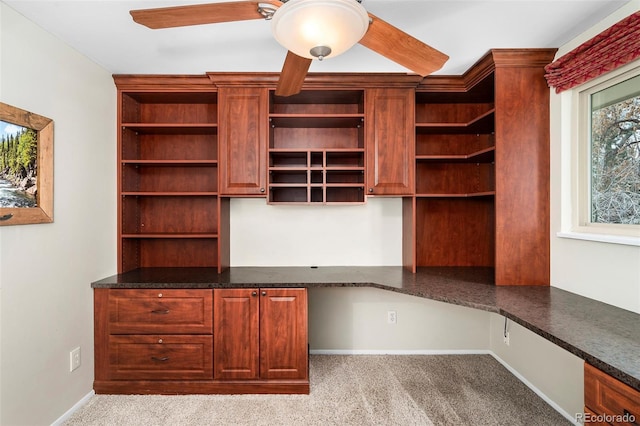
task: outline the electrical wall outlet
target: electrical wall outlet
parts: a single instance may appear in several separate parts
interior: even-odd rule
[[[510,336],[508,331],[504,333],[503,338],[503,343],[507,346],[511,345],[510,344]]]
[[[397,320],[397,316],[396,311],[388,311],[387,314],[387,323],[390,324],[396,324]]]
[[[80,347],[77,347],[70,352],[70,372],[74,371],[75,370],[80,367],[81,363],[81,351]]]

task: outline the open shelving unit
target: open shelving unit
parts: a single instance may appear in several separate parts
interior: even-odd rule
[[[416,148],[415,152],[416,190],[414,206],[416,221],[415,266],[460,266],[493,267],[495,263],[495,107],[493,101],[493,74],[489,74],[471,90],[451,93],[416,91]]]
[[[217,97],[216,91],[119,90],[120,109],[119,122],[119,225],[119,273],[142,267],[221,267],[219,251],[220,212],[224,206],[218,195]]]
[[[272,204],[301,204],[364,203],[364,180],[365,162],[364,135],[364,90],[306,90],[297,95],[286,97],[279,97],[270,92],[269,120],[270,124],[268,178],[268,202]]]

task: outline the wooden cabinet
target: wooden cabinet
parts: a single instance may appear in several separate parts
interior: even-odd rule
[[[95,374],[95,387],[98,392],[104,385],[108,390],[113,381],[128,380],[201,380],[213,378],[212,350],[212,310],[213,302],[211,290],[95,290],[95,351],[96,355]]]
[[[265,288],[261,289],[214,289],[214,361],[215,368],[214,375],[215,379],[249,379],[308,380],[308,352],[307,299],[306,289],[292,289]]]
[[[377,89],[367,89],[366,94],[366,186],[368,195],[412,196],[414,192],[414,98],[415,88]]]
[[[363,123],[364,119],[364,90],[305,90],[299,94],[287,97],[278,97],[271,93],[270,100],[269,120],[271,128],[269,138],[269,203],[296,203],[319,204],[342,203],[361,203],[365,202],[364,187],[365,156]]]
[[[415,227],[416,239],[415,253],[417,266],[473,266],[494,267],[495,234],[494,219],[495,172],[494,157],[495,149],[494,124],[495,110],[493,102],[493,75],[489,74],[470,90],[459,93],[443,93],[439,91],[417,91],[416,96],[416,146],[415,150],[416,190],[415,210],[417,219]]]
[[[161,79],[162,87],[158,87],[156,78],[116,76],[119,106],[118,124],[120,131],[118,137],[118,271],[123,272],[142,267],[216,267],[221,269],[228,265],[228,255],[219,249],[221,234],[227,233],[228,225],[223,222],[229,207],[218,197],[218,146],[217,95],[206,78],[177,79],[165,77]],[[179,83],[180,90],[173,87]]]
[[[635,425],[640,423],[640,392],[623,383],[590,365],[585,362],[584,378],[585,424],[620,425]]]
[[[283,289],[202,289],[188,290],[166,289],[94,289],[95,331],[95,377],[94,388],[97,393],[305,393],[309,393],[307,318],[307,294],[305,288]]]
[[[494,268],[496,285],[549,285],[549,91],[544,78],[544,66],[553,59],[555,49],[499,49],[491,51],[462,76],[427,76],[416,89],[415,199],[403,202],[403,264],[410,269],[429,266],[484,267]]]
[[[219,91],[220,119],[219,133],[220,147],[220,172],[221,180],[220,191],[221,195],[240,196],[266,196],[266,151],[268,130],[266,121],[268,104],[267,88],[221,87]]]

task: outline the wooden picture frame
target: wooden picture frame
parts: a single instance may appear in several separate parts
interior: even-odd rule
[[[36,202],[34,207],[3,207],[0,203],[0,226],[45,223],[53,223],[53,120],[4,103],[0,102],[0,121],[36,131],[37,137],[36,167],[37,171],[35,178],[37,191],[35,196]]]

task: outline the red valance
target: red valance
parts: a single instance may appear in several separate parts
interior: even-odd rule
[[[545,67],[547,81],[550,87],[555,87],[556,93],[569,89],[640,58],[640,11],[631,15],[564,55]]]

